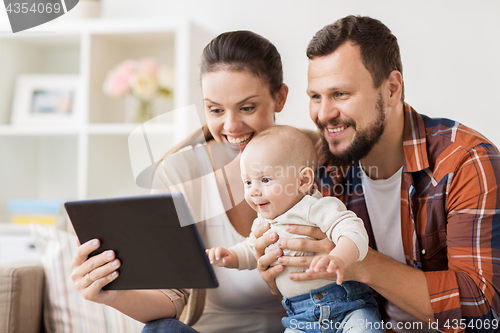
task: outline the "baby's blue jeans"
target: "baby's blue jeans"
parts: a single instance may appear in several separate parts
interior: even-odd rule
[[[285,333],[311,332],[326,333],[332,332],[339,333],[362,333],[360,332],[380,333],[385,332],[379,313],[377,304],[374,298],[371,290],[367,285],[353,281],[348,281],[339,286],[335,283],[330,284],[321,288],[312,290],[308,293],[288,298],[282,299],[282,303],[289,316],[282,319],[282,323],[286,328]]]
[[[185,324],[181,322],[176,319],[170,318],[166,318],[153,321],[146,324],[141,332],[142,333],[199,333],[193,329]]]

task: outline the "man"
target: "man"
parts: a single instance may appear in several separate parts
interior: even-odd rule
[[[310,42],[306,53],[309,59],[308,84],[311,118],[317,124],[322,140],[323,165],[318,172],[318,181],[324,195],[335,195],[362,218],[370,236],[371,250],[365,260],[353,266],[346,278],[366,283],[387,300],[380,309],[389,320],[387,328],[397,331],[425,330],[466,331],[482,330],[493,331],[499,328],[500,299],[496,291],[500,286],[500,216],[499,211],[500,189],[497,184],[500,173],[500,155],[495,146],[480,134],[456,122],[446,119],[432,119],[419,114],[404,101],[402,67],[397,39],[380,21],[367,17],[348,16],[319,31]],[[281,239],[280,247],[321,252],[320,246]],[[308,272],[290,276],[295,280],[318,278],[334,279],[334,274]],[[271,280],[283,268],[276,266],[260,273],[273,288]],[[282,256],[279,261],[285,265],[307,266],[310,260],[299,261]],[[268,255],[258,260],[262,268],[280,255]],[[312,231],[292,227],[295,232],[313,235]],[[266,241],[256,245],[259,258]]]

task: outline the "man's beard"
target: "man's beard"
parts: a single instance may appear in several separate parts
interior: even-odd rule
[[[380,93],[377,101],[376,108],[378,112],[378,116],[374,123],[369,125],[369,127],[362,131],[355,132],[354,139],[349,147],[343,152],[333,154],[330,149],[330,145],[324,135],[327,124],[318,121],[317,124],[322,140],[323,146],[323,152],[325,160],[329,165],[338,166],[344,166],[356,163],[368,155],[374,146],[380,139],[385,129],[385,123],[384,102]],[[344,124],[349,126],[356,130],[356,124],[352,119],[348,119]],[[332,143],[334,145],[338,144],[336,140]],[[338,124],[334,122],[333,125],[337,126]]]

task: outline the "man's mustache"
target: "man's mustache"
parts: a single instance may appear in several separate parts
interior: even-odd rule
[[[356,130],[356,123],[354,120],[350,119],[340,120],[342,119],[335,119],[335,120],[327,122],[322,122],[318,120],[316,121],[316,125],[318,129],[321,133],[320,134],[328,127],[326,126],[336,127],[338,126],[351,127]]]

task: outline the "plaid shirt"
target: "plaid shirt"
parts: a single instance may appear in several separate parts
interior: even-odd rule
[[[405,118],[403,146],[405,158],[401,184],[401,222],[403,246],[407,264],[425,272],[435,318],[441,330],[452,332],[462,331],[467,324],[466,331],[489,327],[492,332],[500,311],[500,299],[497,292],[500,287],[500,189],[497,185],[500,178],[500,154],[496,147],[482,135],[454,121],[447,119],[434,119],[419,114],[408,105],[404,104]],[[343,168],[324,165],[318,169],[318,184],[324,196],[337,196],[364,221],[370,238],[370,247],[376,248],[359,176],[361,171],[358,164]]]

